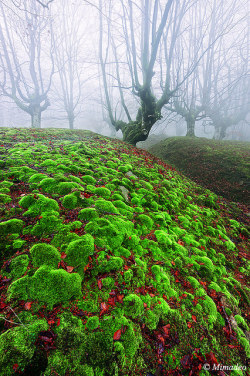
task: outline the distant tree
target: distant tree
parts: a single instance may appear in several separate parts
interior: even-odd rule
[[[203,78],[203,106],[207,115],[210,119],[210,125],[213,125],[215,129],[214,136],[215,139],[221,139],[225,138],[227,129],[232,126],[244,121],[249,113],[250,97],[249,54],[249,37],[246,13],[241,5],[240,23],[239,27],[234,30],[234,40],[231,34],[229,39],[221,42],[218,47],[213,53],[213,59],[207,60]]]
[[[31,0],[22,0],[22,6],[25,11],[18,14],[12,12],[8,9],[0,2],[0,16],[1,20],[0,27],[0,44],[1,48],[0,57],[0,90],[3,95],[12,99],[19,108],[28,113],[31,117],[31,126],[37,128],[41,127],[41,113],[47,109],[50,104],[48,96],[52,81],[52,76],[54,72],[54,64],[53,60],[51,22],[48,12],[43,9],[38,3]]]
[[[207,1],[207,8],[201,8],[201,3],[197,2],[190,7],[186,15],[187,30],[183,36],[178,39],[171,60],[166,54],[166,60],[170,62],[173,66],[169,80],[172,85],[176,85],[175,95],[171,98],[170,102],[166,107],[170,112],[174,112],[184,118],[187,126],[187,136],[195,136],[195,122],[208,117],[207,108],[205,104],[207,93],[206,89],[209,77],[211,80],[211,67],[217,65],[217,55],[218,49],[225,45],[224,39],[230,39],[235,27],[239,23],[236,16],[238,10],[237,5],[237,1],[231,1],[226,8],[224,2],[218,2],[215,0]],[[166,52],[168,40],[164,37],[165,50]]]
[[[55,24],[56,24],[53,37],[54,49],[54,57],[57,73],[54,78],[53,92],[55,93],[57,99],[56,102],[60,111],[63,109],[67,114],[70,129],[74,129],[74,124],[75,118],[81,113],[81,104],[83,100],[83,87],[90,78],[90,76],[86,74],[86,64],[83,57],[84,49],[83,43],[86,39],[87,33],[87,27],[84,28],[82,24],[82,1],[75,1],[73,4],[67,0],[61,0],[60,5],[61,10],[55,20]]]

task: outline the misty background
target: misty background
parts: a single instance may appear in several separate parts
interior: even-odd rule
[[[30,0],[0,0],[0,127],[29,127],[87,129],[112,137],[122,137],[120,122],[126,123],[137,120],[141,104],[140,91],[137,82],[147,82],[148,68],[155,54],[149,84],[151,93],[158,103],[163,98],[159,112],[146,131],[145,138],[152,135],[178,136],[193,135],[201,137],[250,141],[249,39],[249,2],[245,0],[198,0],[184,1],[112,0],[75,1],[61,0],[46,1]],[[167,17],[161,35],[159,31],[168,4]],[[154,48],[159,35],[159,44]]]

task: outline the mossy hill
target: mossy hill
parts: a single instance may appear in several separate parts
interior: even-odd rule
[[[166,161],[197,183],[221,196],[231,201],[238,202],[249,205],[250,203],[250,143],[237,141],[222,141],[203,138],[177,137],[170,137],[148,148],[149,152]]]
[[[27,375],[125,376],[130,375],[211,375],[207,368],[214,369],[213,374],[226,374],[219,370],[221,366],[239,366],[238,370],[226,371],[227,375],[246,375],[247,363],[250,357],[248,312],[249,302],[249,289],[246,285],[249,269],[247,250],[247,228],[233,217],[225,202],[215,194],[200,187],[148,152],[134,148],[122,142],[85,131],[14,129],[1,129],[0,149],[0,213],[1,272],[0,279],[0,376]]]

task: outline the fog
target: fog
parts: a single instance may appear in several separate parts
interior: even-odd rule
[[[141,0],[77,0],[73,1],[61,0],[42,1],[34,0],[1,0],[0,5],[0,126],[17,127],[89,129],[95,132],[114,137],[119,137],[133,144],[146,140],[150,135],[173,136],[192,136],[250,141],[249,112],[250,95],[249,84],[249,37],[247,0],[182,0],[155,1]]]

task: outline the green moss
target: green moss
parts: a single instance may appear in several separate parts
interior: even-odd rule
[[[98,214],[95,208],[84,208],[86,209],[82,209],[78,214],[78,218],[81,220],[85,220],[90,221],[96,218],[98,218]]]
[[[31,324],[24,326],[23,325],[10,329],[6,331],[0,335],[0,374],[5,376],[9,376],[13,375],[13,366],[17,364],[19,369],[23,370],[32,358],[35,351],[35,346],[34,344],[39,332],[48,330],[48,325],[45,319],[41,320],[37,320]]]
[[[5,180],[1,182],[0,183],[0,188],[11,188],[9,187],[13,186],[13,182],[7,181],[9,180]]]
[[[26,271],[28,267],[29,263],[29,259],[28,255],[20,255],[11,260],[10,268],[11,272],[10,270],[11,277],[14,279],[17,279],[21,277]]]
[[[250,358],[250,349],[249,340],[245,337],[239,337],[239,342],[244,349],[245,352],[247,357]]]
[[[99,319],[99,317],[97,316],[93,316],[89,318],[88,319],[86,324],[86,328],[91,331],[92,331],[98,328],[100,324]]]
[[[10,193],[10,189],[6,187],[7,188],[0,188],[0,194],[6,194]]]
[[[61,182],[57,185],[56,192],[57,193],[61,195],[64,195],[69,194],[72,190],[77,188],[81,188],[78,183],[74,182]]]
[[[85,266],[88,262],[88,257],[93,254],[94,250],[94,239],[90,234],[86,234],[81,237],[81,238],[70,243],[69,244],[66,250],[66,254],[67,256],[65,260],[70,265],[76,267],[82,265],[80,266]]]
[[[167,246],[171,246],[172,244],[172,242],[170,238],[166,232],[162,230],[156,230],[155,233],[156,238],[159,244]]]
[[[142,214],[137,217],[138,221],[142,223],[148,230],[151,230],[153,226],[153,221],[149,216]]]
[[[39,244],[35,244],[30,250],[30,253],[32,258],[32,262],[35,267],[39,267],[43,265],[47,265],[56,268],[60,260],[61,256],[60,252],[54,247],[51,245],[44,243],[37,243]]]
[[[77,298],[81,296],[81,278],[78,273],[68,274],[64,269],[54,270],[45,265],[37,270],[33,276],[25,276],[13,282],[8,289],[8,299],[38,300],[40,302],[47,304],[48,307],[52,308],[55,304],[68,302],[72,297]]]
[[[84,183],[91,184],[95,185],[96,184],[96,180],[91,176],[90,175],[86,175],[81,178]]]
[[[248,330],[249,330],[249,328],[246,322],[243,317],[239,315],[235,315],[234,318],[238,325],[239,327],[240,325],[243,329]]]
[[[115,283],[114,279],[110,277],[107,277],[102,279],[103,288],[107,290],[112,290],[113,286],[114,288]]]
[[[42,213],[44,212],[57,211],[59,212],[59,206],[57,202],[55,200],[48,198],[41,194],[32,194],[34,195],[29,195],[25,197],[24,197],[19,201],[19,205],[24,208],[29,210],[27,210],[24,214],[26,216],[38,216]]]
[[[29,179],[28,182],[32,184],[33,183],[37,183],[44,179],[46,176],[45,174],[39,173],[35,173],[37,174],[33,174]]]
[[[77,197],[73,194],[69,194],[65,196],[64,197],[62,201],[62,204],[65,208],[70,210],[75,209],[78,205],[78,201]]]
[[[17,219],[14,218],[0,223],[0,236],[3,235],[7,235],[12,233],[19,234],[21,233],[24,225],[24,221]]]
[[[27,209],[36,202],[36,195],[32,194],[28,195],[25,195],[27,196],[21,197],[23,198],[19,200],[19,204],[22,208]]]
[[[129,295],[125,297],[123,301],[124,306],[124,311],[125,315],[134,319],[142,316],[144,309],[143,303],[141,299],[138,295],[134,294],[129,294]]]
[[[39,186],[43,192],[50,193],[56,193],[57,191],[58,183],[54,178],[50,178],[48,177],[40,181]]]
[[[102,261],[98,267],[98,271],[102,273],[121,270],[124,263],[124,261],[119,257],[115,257],[113,256],[108,259],[102,260]]]
[[[126,173],[131,170],[132,170],[132,165],[130,164],[124,164],[126,165],[121,165],[118,167],[118,171],[120,171],[124,173]]]
[[[101,214],[119,214],[118,210],[116,208],[112,203],[113,202],[108,201],[103,199],[104,200],[97,200],[95,203],[95,207],[98,213],[99,212]]]
[[[150,310],[147,310],[145,313],[144,318],[144,322],[146,325],[150,330],[154,330],[156,329],[159,322],[159,316],[155,314]]]
[[[42,212],[37,224],[32,228],[31,233],[33,235],[37,237],[46,236],[53,234],[58,231],[62,225],[61,220],[57,217],[59,216],[58,212],[54,211],[51,211],[47,212]]]
[[[102,187],[99,187],[95,188],[94,192],[95,194],[104,198],[107,199],[111,196],[111,192],[108,188]]]
[[[43,167],[52,166],[57,166],[58,163],[56,163],[58,162],[51,159],[47,159],[41,163],[42,168]]]
[[[24,247],[24,246],[27,242],[23,240],[17,239],[15,240],[14,240],[13,244],[13,248],[16,249],[20,249]]]
[[[126,283],[130,282],[133,277],[133,273],[131,269],[130,269],[126,271],[125,271],[123,276]]]
[[[155,297],[153,301],[154,301],[155,307],[154,305],[153,311],[158,317],[164,320],[170,312],[170,308],[168,304],[163,298],[159,298]]]
[[[10,197],[9,195],[2,193],[0,193],[0,204],[6,204],[12,201],[11,195]]]

